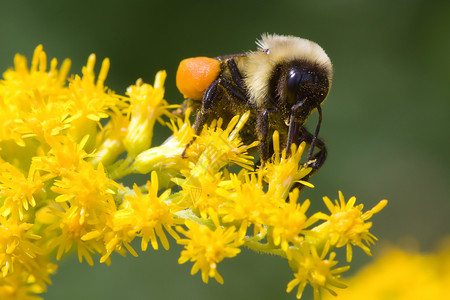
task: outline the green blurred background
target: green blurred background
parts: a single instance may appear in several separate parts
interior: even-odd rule
[[[323,107],[324,117],[321,134],[328,146],[329,156],[324,168],[311,180],[318,187],[302,194],[314,203],[310,211],[324,208],[321,197],[327,195],[334,200],[341,189],[347,198],[354,195],[369,209],[382,199],[387,198],[390,204],[379,214],[374,216],[373,233],[382,240],[373,249],[375,256],[382,245],[389,242],[398,244],[413,237],[424,251],[433,249],[441,238],[450,233],[449,103],[450,95],[450,1],[420,0],[388,1],[335,1],[293,1],[89,1],[2,1],[0,5],[0,71],[12,66],[15,52],[31,58],[34,48],[41,43],[50,58],[71,58],[73,65],[70,73],[80,73],[90,53],[96,53],[98,60],[109,57],[112,65],[106,84],[121,95],[138,77],[152,83],[157,70],[165,69],[168,73],[166,99],[173,104],[183,100],[175,87],[174,78],[178,62],[184,57],[224,55],[255,49],[255,40],[264,32],[296,35],[316,41],[325,49],[334,63],[335,73],[332,90]],[[189,276],[191,264],[177,265],[180,247],[172,243],[170,252],[160,250],[141,253],[139,258],[114,256],[112,266],[79,264],[75,257],[60,262],[58,272],[44,297],[51,299],[294,299],[295,294],[285,294],[286,285],[293,275],[286,262],[278,257],[259,255],[246,250],[236,258],[226,260],[219,265],[219,271],[226,281],[222,287],[213,280],[207,285],[203,284],[199,275]],[[370,260],[357,248],[351,273]],[[156,137],[155,144],[163,142],[165,132]]]

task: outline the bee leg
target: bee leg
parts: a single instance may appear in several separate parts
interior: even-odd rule
[[[298,141],[298,145],[299,144],[304,141],[311,145],[314,140],[314,148],[318,148],[319,150],[312,158],[308,157],[306,164],[312,168],[312,171],[308,175],[308,177],[312,176],[324,163],[326,159],[327,155],[327,151],[325,143],[320,139],[314,135],[309,132],[305,127],[301,127],[300,132],[300,137]]]
[[[310,177],[316,173],[321,167],[324,163],[326,159],[327,155],[327,149],[325,143],[320,139],[314,135],[309,132],[306,128],[302,126],[300,130],[300,136],[297,142],[298,146],[303,141],[311,145],[314,141],[314,148],[318,148],[320,150],[310,159],[309,155],[306,164],[307,166],[312,168],[311,172],[301,179],[304,181],[308,181]],[[304,187],[304,185],[300,183],[296,183],[292,188],[299,188],[301,191]]]
[[[231,99],[237,99],[241,105],[243,104],[247,104],[246,101],[245,93],[241,88],[230,81],[225,79],[221,80],[220,85],[224,90],[227,93],[231,96],[232,96]]]
[[[311,160],[312,154],[313,154],[317,138],[319,133],[322,120],[322,111],[320,106],[318,106],[317,109],[319,116],[318,123],[316,127],[315,132],[313,136],[312,140],[310,143],[310,149],[308,153],[308,161]]]
[[[234,84],[239,90],[242,96],[243,97],[237,97],[241,100],[246,100],[245,95],[245,90],[243,82],[243,78],[234,60],[235,59],[229,59],[227,62],[228,67],[230,71],[231,77]]]
[[[224,92],[230,96],[229,99],[234,99],[234,101],[240,102],[240,105],[247,104],[246,99],[247,99],[243,83],[242,77],[233,59],[228,59],[227,64],[231,74],[231,80],[221,77],[217,79],[206,89],[201,102],[201,106],[198,110],[193,127],[195,135],[191,141],[186,146],[180,157],[184,158],[187,150],[193,143],[198,135],[200,134],[204,124],[210,122],[212,117],[221,117],[214,114],[214,108],[221,98],[220,93]]]
[[[194,132],[194,136],[188,144],[186,145],[184,150],[181,155],[182,158],[185,158],[186,152],[190,145],[191,146],[201,132],[203,126],[208,120],[209,115],[213,108],[217,99],[219,99],[218,95],[219,91],[218,89],[221,83],[221,79],[219,78],[212,83],[206,90],[202,100],[201,107],[198,111],[193,126]]]
[[[259,146],[260,160],[263,166],[264,162],[266,162],[269,158],[268,140],[269,122],[269,112],[266,108],[265,110],[264,110],[257,116],[256,125],[258,139],[260,143]]]
[[[243,83],[243,78],[233,58],[227,60],[227,66],[229,71],[231,75],[231,79],[226,78],[222,77],[219,84],[224,91],[232,97],[229,98],[239,103],[237,104],[248,106],[246,92]]]

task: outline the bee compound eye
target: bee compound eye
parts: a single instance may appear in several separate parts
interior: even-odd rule
[[[298,102],[297,97],[299,86],[303,80],[303,71],[299,69],[290,69],[287,76],[286,80],[285,91],[286,99],[287,103],[291,105],[291,106]]]

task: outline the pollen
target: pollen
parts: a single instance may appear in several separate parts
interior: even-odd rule
[[[220,62],[216,59],[205,57],[196,57],[182,60],[178,68],[176,76],[176,86],[186,99],[187,98],[198,100],[202,98],[205,91],[210,84],[218,77],[220,70]]]

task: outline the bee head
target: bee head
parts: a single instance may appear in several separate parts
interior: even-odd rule
[[[279,89],[280,101],[284,102],[285,114],[287,116],[293,116],[296,122],[303,124],[314,109],[318,108],[325,99],[329,91],[330,83],[326,72],[317,66],[306,63],[302,63],[285,67],[285,70],[283,75],[284,79],[280,80],[278,88]]]

